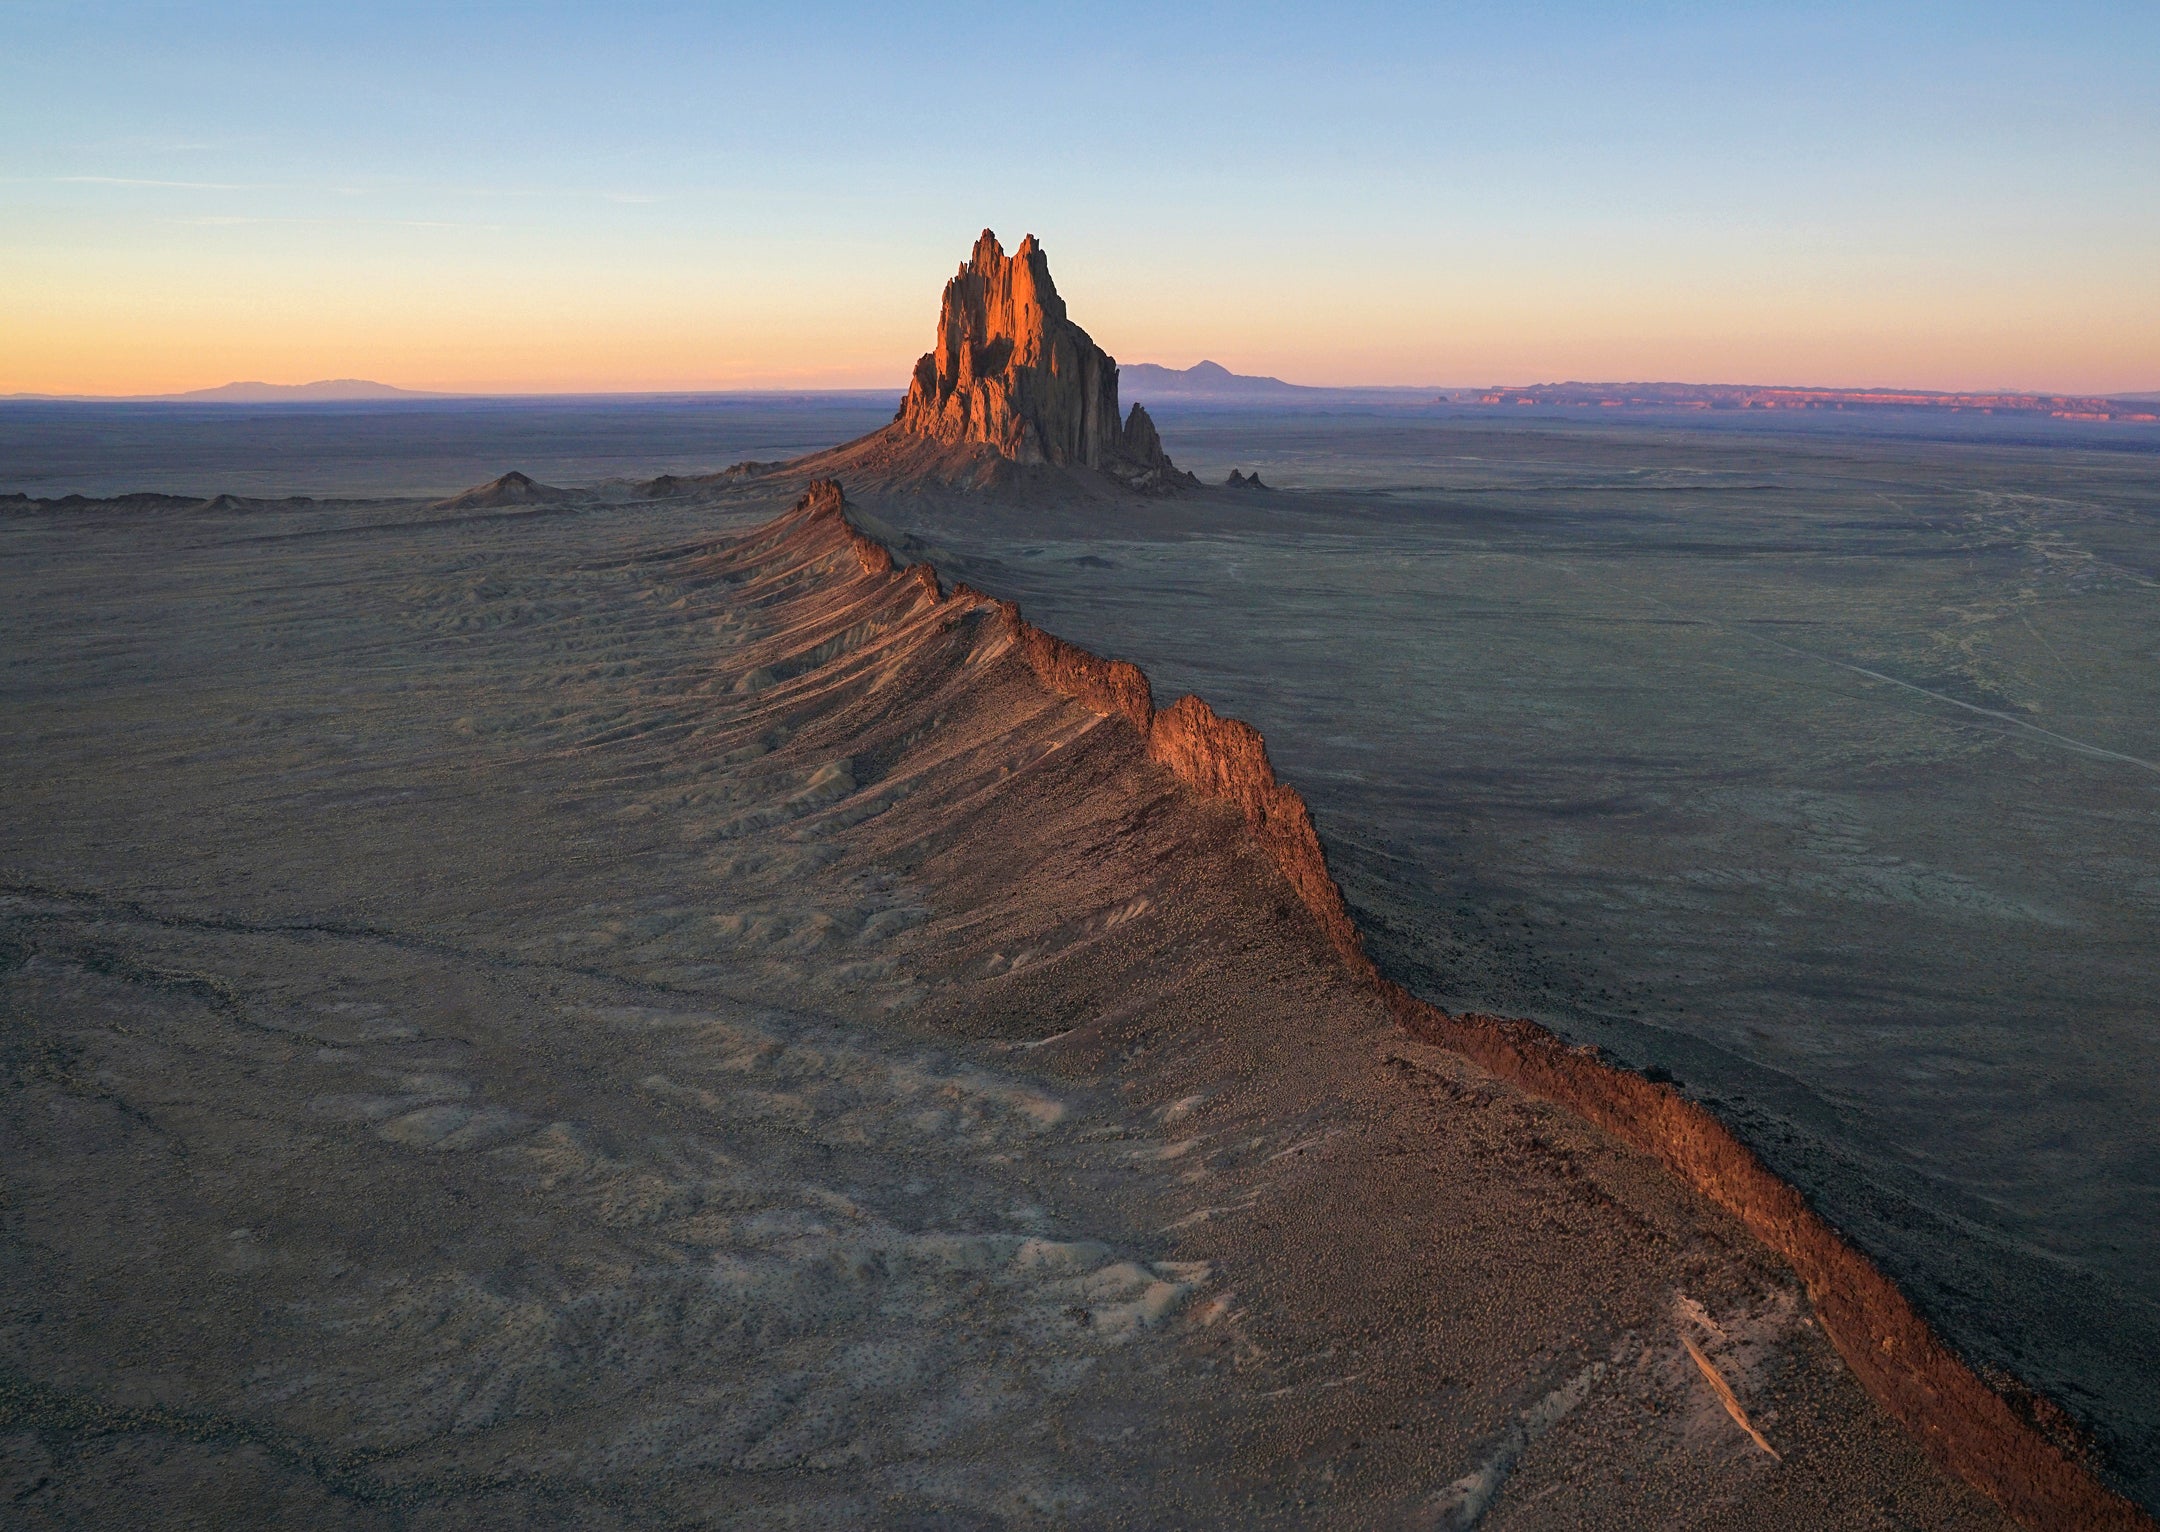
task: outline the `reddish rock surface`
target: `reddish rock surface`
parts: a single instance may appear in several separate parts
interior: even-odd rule
[[[1011,462],[1096,470],[1132,489],[1154,492],[1194,482],[1172,464],[1146,411],[1137,405],[1120,420],[1117,363],[1070,319],[1050,275],[1046,255],[1032,234],[1008,257],[992,231],[983,231],[969,260],[945,286],[934,349],[921,356],[891,434],[953,448],[980,444]]]

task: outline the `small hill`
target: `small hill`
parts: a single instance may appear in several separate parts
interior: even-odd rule
[[[435,503],[433,508],[445,510],[481,509],[566,503],[576,497],[572,491],[539,483],[520,472],[512,471],[491,482],[473,487]]]

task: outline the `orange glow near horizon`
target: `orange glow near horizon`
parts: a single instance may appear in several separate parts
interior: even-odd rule
[[[898,392],[931,338],[940,289],[986,223],[1008,244],[1038,234],[1072,317],[1120,360],[1220,364],[1301,384],[1469,388],[1578,380],[2106,393],[2160,390],[2160,94],[2151,90],[2160,8],[2125,6],[1537,6],[1261,8],[1227,27],[1217,7],[1152,6],[1108,32],[1023,0],[981,26],[917,7],[177,5],[0,5],[0,392],[127,395],[348,376],[445,393],[876,387]],[[932,81],[965,81],[964,109],[947,110]],[[959,124],[1016,124],[1009,143]]]
[[[486,393],[902,388],[914,360],[928,344],[947,263],[913,255],[882,272],[746,264],[723,276],[686,268],[632,274],[567,265],[499,268],[470,250],[457,260],[293,263],[291,253],[224,248],[217,259],[154,261],[108,250],[98,260],[0,261],[0,281],[22,300],[0,319],[0,393],[164,394],[248,379],[284,383],[355,377],[431,392]],[[2114,393],[2160,388],[2160,300],[2149,289],[2127,310],[2114,282],[2071,286],[2037,278],[2015,287],[1883,281],[1832,288],[1763,276],[1692,285],[1640,271],[1603,276],[1471,267],[1450,274],[1401,270],[1357,288],[1328,287],[1277,261],[1202,275],[1118,265],[1101,249],[1064,261],[1052,245],[1053,272],[1075,318],[1119,359],[1182,366],[1203,359],[1304,384],[1463,387],[1570,380],[1699,382]]]

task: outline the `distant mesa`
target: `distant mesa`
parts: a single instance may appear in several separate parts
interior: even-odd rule
[[[2015,392],[1948,392],[1917,390],[1814,388],[1760,385],[1657,383],[1590,383],[1572,382],[1492,389],[1464,396],[1464,402],[1488,406],[1590,407],[1627,410],[1850,411],[1916,410],[2015,416],[2043,416],[2072,421],[2155,422],[2157,413],[2136,397],[2073,396]]]
[[[244,497],[224,492],[206,499],[190,495],[138,491],[106,496],[87,496],[80,494],[39,498],[20,492],[0,496],[0,512],[16,511],[38,513],[65,512],[192,512],[221,513],[303,508],[317,504],[312,496],[289,496],[274,500]]]
[[[539,483],[521,472],[512,471],[491,482],[470,488],[433,504],[435,509],[454,510],[560,504],[576,498],[572,491]]]
[[[1237,374],[1211,360],[1204,360],[1186,369],[1174,369],[1150,363],[1130,364],[1121,371],[1123,379],[1134,398],[1197,400],[1295,400],[1331,391],[1289,383],[1275,377]]]
[[[1068,315],[1050,275],[1046,255],[1032,234],[1008,257],[993,232],[984,230],[967,262],[945,286],[934,348],[921,357],[892,426],[798,465],[823,473],[846,472],[878,482],[915,480],[985,486],[1020,477],[1012,470],[1057,470],[1144,495],[1171,493],[1198,483],[1171,463],[1149,414],[1137,404],[1120,418],[1118,365]]]
[[[258,381],[238,382],[161,397],[183,402],[267,403],[280,402],[331,402],[405,398],[437,398],[443,395],[409,390],[363,379],[335,379],[299,384],[275,384]]]
[[[237,404],[339,402],[404,399],[441,399],[459,397],[454,395],[405,389],[363,379],[337,379],[298,384],[275,384],[259,381],[241,381],[178,393],[123,395],[20,393],[0,395],[0,400],[84,404],[192,403],[228,403]]]

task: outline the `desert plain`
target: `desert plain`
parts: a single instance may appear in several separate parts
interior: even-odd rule
[[[1051,473],[940,483],[841,442],[889,418],[890,399],[213,412],[16,410],[0,420],[20,498],[6,504],[0,1003],[5,1009],[0,1488],[21,1525],[1899,1527],[2141,1524],[2155,1474],[2151,924],[2157,905],[2154,474],[2143,437],[1860,424],[1777,429],[1391,408],[1179,408],[1120,424],[1111,381],[1113,484]],[[2008,1455],[1958,1450],[1956,1409],[1869,1328],[1665,1157],[1404,1026],[1390,991],[1454,1012],[1525,1018],[1742,1146],[1897,1285],[2011,1434]],[[1362,964],[1254,819],[1112,697],[1041,662],[1047,633],[1145,670],[1158,710],[1186,690],[1253,724],[1316,829]]]

